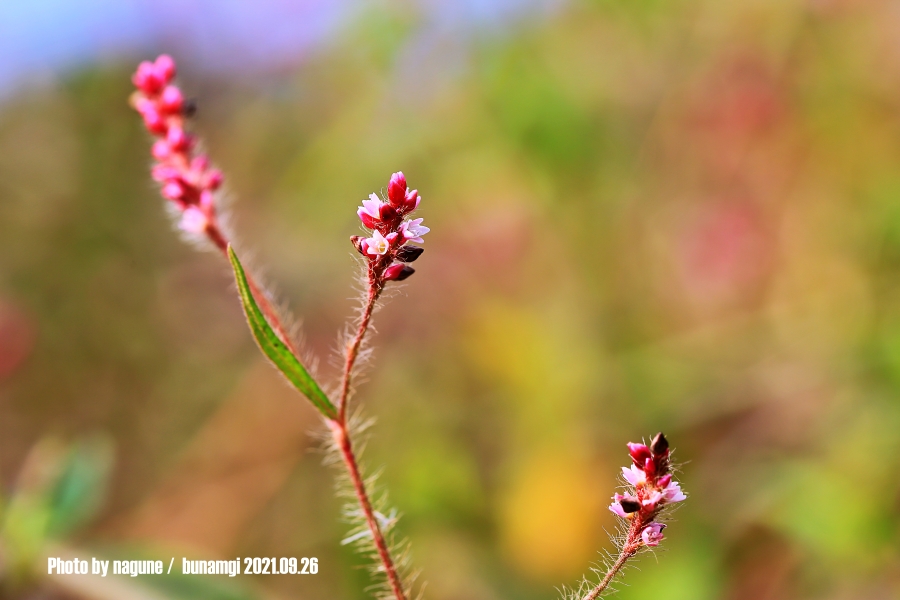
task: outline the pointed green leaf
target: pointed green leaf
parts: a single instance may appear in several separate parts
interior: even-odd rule
[[[316,382],[298,359],[278,336],[266,320],[251,291],[245,272],[232,247],[228,246],[228,254],[234,271],[239,293],[248,324],[261,350],[292,384],[311,401],[322,414],[331,420],[337,418],[337,410]]]

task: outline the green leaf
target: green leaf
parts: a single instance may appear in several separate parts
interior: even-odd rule
[[[251,291],[245,272],[232,247],[228,246],[228,253],[235,275],[240,297],[249,326],[261,350],[292,384],[311,401],[324,416],[332,420],[337,418],[337,410],[328,398],[298,359],[278,336],[266,320]]]
[[[49,507],[51,512],[47,527],[49,535],[59,537],[67,534],[88,521],[96,514],[106,496],[108,480],[113,463],[113,446],[111,440],[103,436],[95,436],[81,440],[73,445],[64,459],[59,477],[48,493]]]

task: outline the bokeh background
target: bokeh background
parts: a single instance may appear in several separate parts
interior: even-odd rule
[[[900,594],[900,9],[889,0],[535,0],[307,1],[35,0],[0,3],[0,576],[4,598],[364,598],[368,578],[346,546],[331,473],[316,450],[317,415],[263,362],[242,319],[227,264],[180,241],[148,176],[149,140],[127,102],[135,63],[165,50],[179,60],[181,85],[200,106],[193,127],[226,177],[232,223],[266,277],[296,316],[326,378],[333,377],[337,333],[355,306],[357,204],[401,168],[424,197],[421,214],[431,229],[415,275],[377,316],[376,357],[358,397],[378,422],[365,456],[390,492],[432,600],[552,599],[599,558],[615,521],[606,508],[629,442],[663,429],[677,448],[689,501],[679,510],[662,552],[642,558],[616,596],[625,600],[894,599]],[[118,590],[40,576],[42,551],[64,556],[232,558],[236,556],[318,556],[319,575],[122,581]]]

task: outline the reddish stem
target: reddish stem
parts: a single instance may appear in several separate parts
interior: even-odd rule
[[[377,300],[383,288],[379,273],[379,263],[370,263],[368,267],[368,286],[366,300],[356,334],[347,346],[339,398],[339,413],[337,421],[331,422],[333,435],[349,473],[359,505],[362,509],[374,543],[393,594],[397,600],[406,600],[402,584],[388,547],[373,509],[360,473],[347,428],[347,408],[350,392],[353,372],[362,342],[368,330]]]
[[[406,600],[401,581],[394,564],[387,544],[375,515],[362,478],[352,446],[345,421],[341,420],[340,422],[332,422],[332,430],[335,441],[340,450],[354,488],[359,504],[362,509],[389,584],[394,595],[397,600]]]
[[[380,294],[382,288],[371,266],[369,266],[369,282],[366,301],[356,334],[347,347],[338,404],[339,410],[339,418],[342,423],[346,420],[346,412],[352,380],[353,372],[362,342],[368,330],[376,302]]]
[[[588,593],[582,600],[596,600],[607,588],[628,560],[634,556],[642,546],[641,533],[644,523],[640,516],[636,515],[632,522],[627,535],[626,540],[618,557],[614,564],[610,567],[606,574],[599,584]]]

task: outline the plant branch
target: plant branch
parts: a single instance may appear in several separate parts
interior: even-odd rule
[[[369,327],[376,302],[380,294],[382,287],[374,277],[370,266],[369,281],[366,300],[356,334],[347,346],[338,404],[339,418],[342,423],[346,421],[346,410],[349,398],[353,373],[361,345]]]
[[[642,545],[640,535],[644,524],[640,518],[636,517],[630,525],[626,540],[617,559],[609,569],[604,577],[599,584],[590,591],[582,600],[596,600],[608,587],[628,560],[636,554]]]
[[[356,333],[347,345],[338,403],[339,414],[337,421],[332,423],[332,433],[348,471],[359,504],[363,512],[385,574],[391,589],[397,600],[406,600],[401,581],[380,526],[375,516],[353,449],[347,426],[347,409],[350,393],[353,373],[362,343],[368,331],[375,305],[383,287],[374,265],[368,265],[368,284],[365,302]]]
[[[377,520],[362,477],[359,469],[345,421],[343,419],[339,422],[335,421],[330,422],[334,439],[346,466],[359,504],[363,512],[384,572],[393,594],[396,600],[406,600],[406,596],[403,590],[403,586],[380,526]]]

